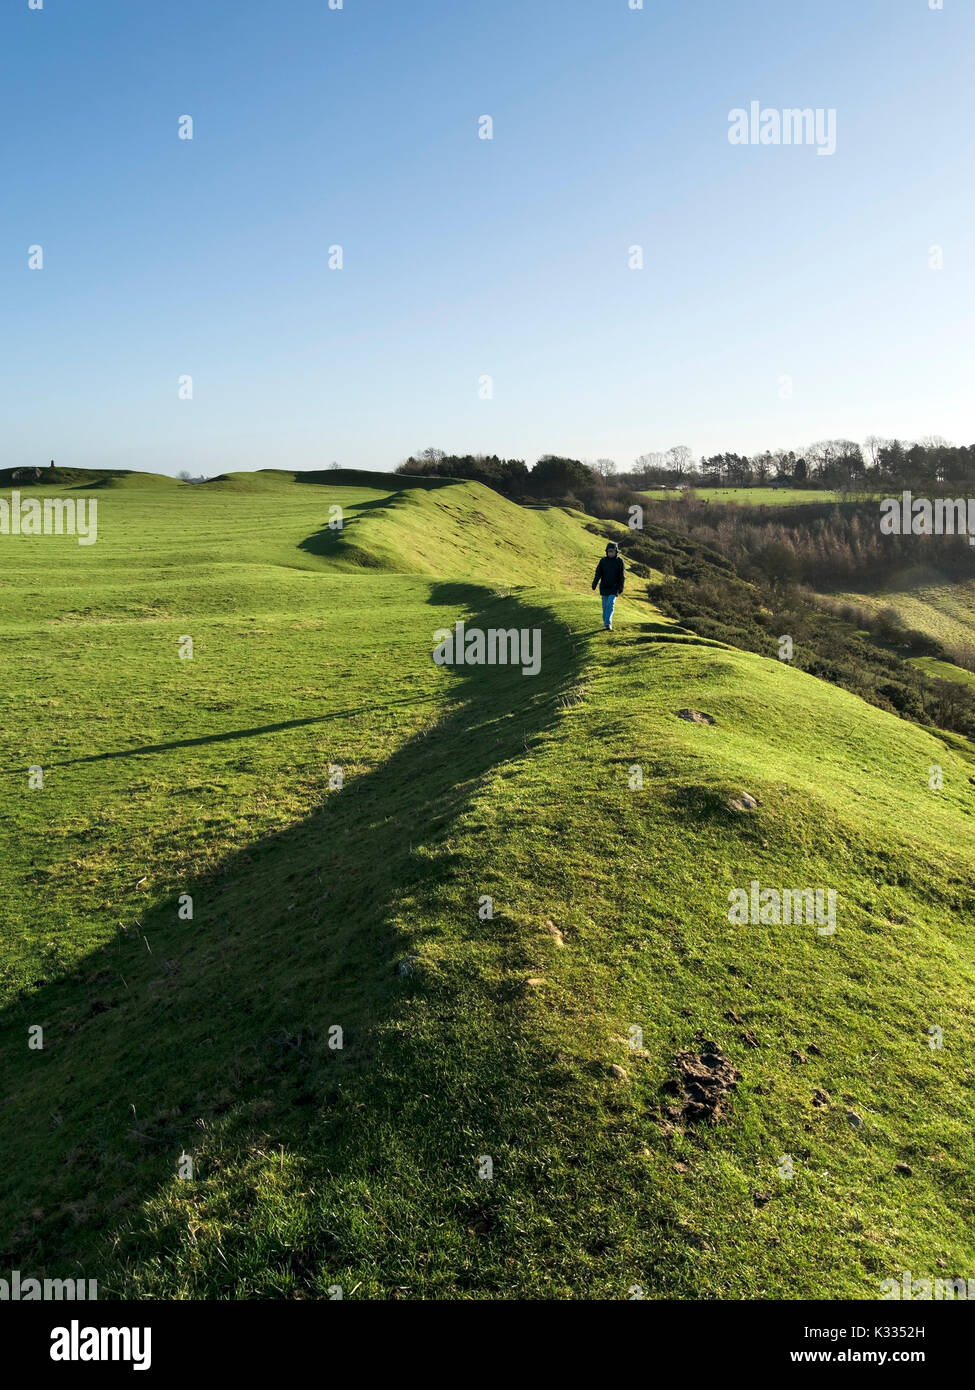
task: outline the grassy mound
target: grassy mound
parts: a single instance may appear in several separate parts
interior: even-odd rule
[[[0,487],[28,488],[31,495],[37,495],[35,490],[59,488],[81,489],[110,488],[142,489],[181,488],[185,486],[180,480],[167,475],[130,470],[69,468],[68,467],[40,468],[38,481],[22,481],[17,476],[25,471],[23,467],[12,467],[0,470]]]

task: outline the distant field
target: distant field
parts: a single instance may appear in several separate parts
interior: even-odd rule
[[[843,494],[835,491],[819,491],[804,489],[755,488],[736,488],[696,489],[696,496],[700,501],[731,502],[754,506],[765,505],[769,506],[837,502],[844,500]],[[675,500],[682,494],[673,490],[648,490],[645,495],[654,500]]]
[[[940,576],[933,582],[907,584],[897,590],[874,593],[849,592],[833,596],[874,612],[893,608],[905,625],[928,634],[951,648],[967,647],[975,649],[975,580],[947,582]]]
[[[927,675],[937,679],[952,680],[967,685],[975,686],[975,674],[959,666],[930,657],[919,657],[911,660],[911,664],[924,671]]]
[[[900,588],[881,592],[864,593],[851,591],[829,595],[832,601],[844,601],[875,614],[885,610],[893,610],[905,627],[924,633],[940,642],[950,651],[957,654],[975,654],[975,580],[948,582],[941,575],[926,571],[910,571],[899,576]],[[957,681],[966,685],[975,685],[975,675],[961,666],[929,656],[911,658],[911,664],[938,679]]]

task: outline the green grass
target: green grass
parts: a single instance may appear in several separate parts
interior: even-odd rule
[[[889,608],[894,610],[906,627],[927,633],[950,648],[968,649],[975,653],[975,580],[948,580],[945,576],[925,571],[908,571],[894,579],[886,590],[866,593],[850,592],[831,596],[838,600],[846,600],[874,612]]]
[[[944,680],[948,680],[968,685],[975,686],[975,673],[951,663],[930,657],[910,658],[912,664],[924,671],[929,675]]]
[[[696,496],[699,501],[732,502],[747,506],[770,506],[793,505],[801,503],[825,503],[845,501],[844,495],[838,491],[804,489],[759,487],[742,487],[696,488]],[[645,495],[654,500],[680,500],[680,491],[657,489],[647,491]]]
[[[602,544],[578,514],[520,509],[477,484],[404,485],[404,479],[257,474],[186,488],[118,487],[102,494],[98,545],[2,537],[3,776],[2,1259],[25,1272],[97,1277],[102,1297],[326,1297],[334,1284],[355,1298],[624,1298],[637,1283],[653,1298],[875,1298],[890,1275],[966,1273],[973,1263],[973,760],[963,739],[942,740],[781,663],[688,637],[641,601],[635,581],[608,639],[588,584]],[[725,1124],[669,1131],[659,1117],[675,1051],[716,1040],[743,1073]],[[542,672],[433,665],[433,631],[464,615],[471,624],[541,629]],[[837,889],[839,928],[731,926],[727,892],[750,882]],[[684,705],[710,712],[713,727],[676,719]],[[749,815],[728,808],[743,790],[760,801]],[[182,1151],[194,1156],[193,1181],[175,1176]],[[27,1049],[28,1027],[44,1026],[44,1051]],[[27,789],[31,764],[45,767],[43,790]],[[327,529],[331,503],[346,514],[342,532]],[[177,657],[182,635],[195,641],[192,661]]]

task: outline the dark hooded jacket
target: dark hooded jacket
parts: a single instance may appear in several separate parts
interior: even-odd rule
[[[599,583],[600,595],[605,596],[613,594],[619,595],[623,593],[625,578],[625,569],[623,559],[618,554],[614,556],[605,556],[601,558],[597,565],[592,586],[594,590]]]

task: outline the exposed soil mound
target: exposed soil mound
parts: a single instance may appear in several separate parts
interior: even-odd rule
[[[677,1123],[719,1123],[726,1118],[732,1092],[742,1075],[713,1042],[705,1042],[701,1053],[685,1050],[674,1055],[677,1079],[669,1082],[667,1088],[681,1096],[681,1106],[667,1109],[667,1119]]]

